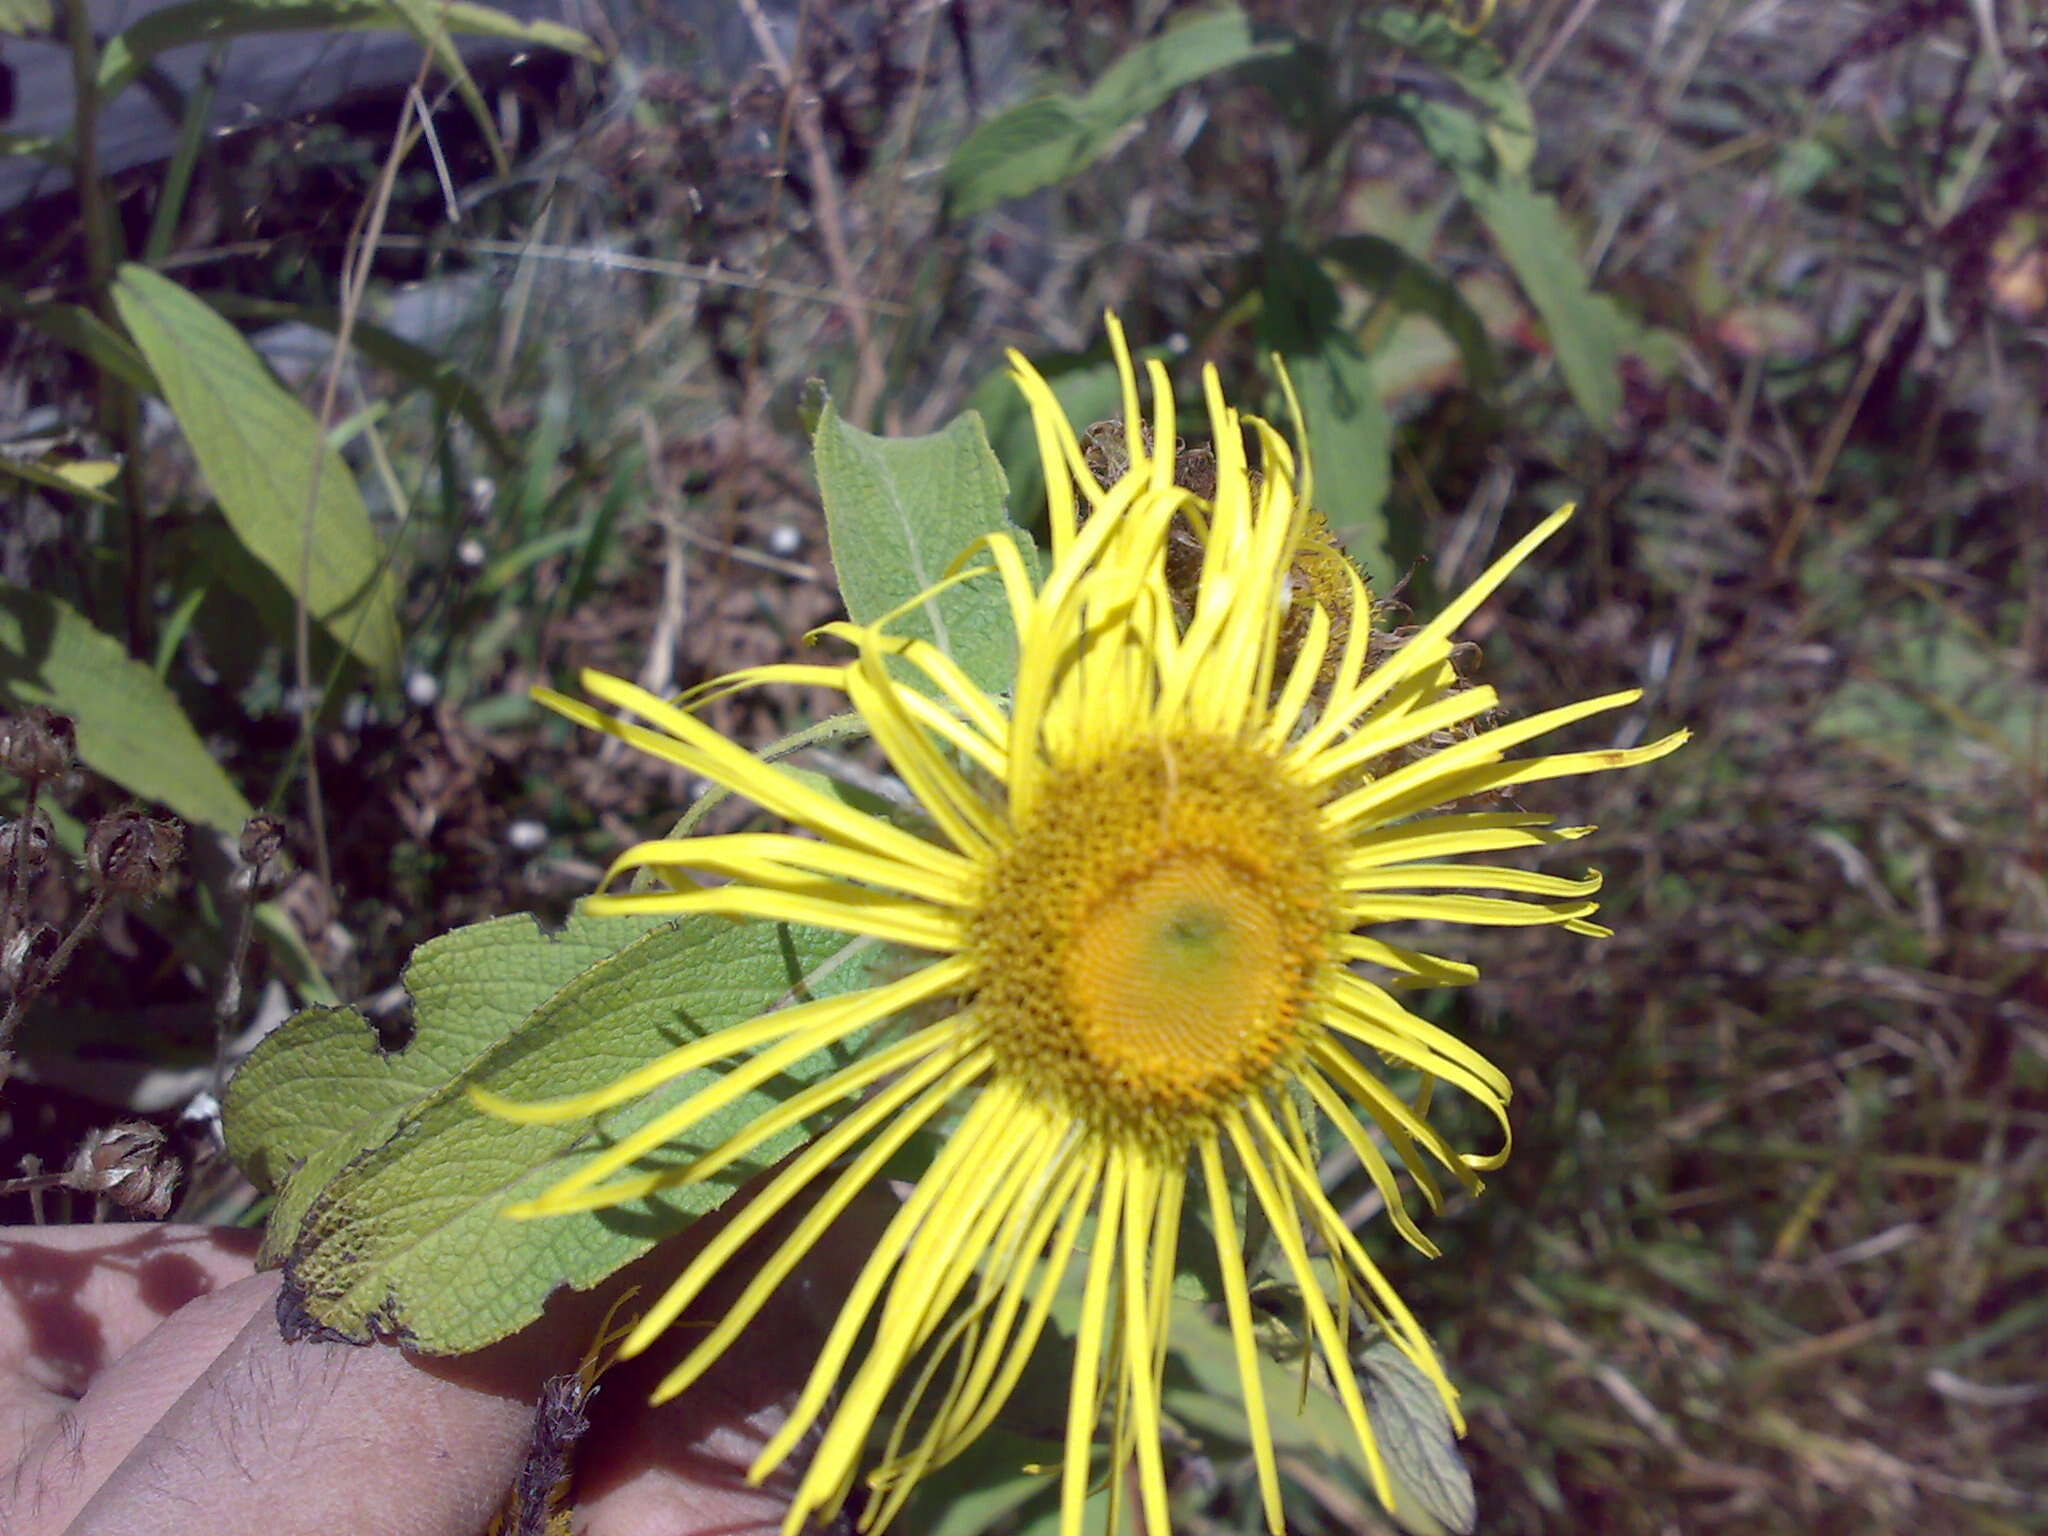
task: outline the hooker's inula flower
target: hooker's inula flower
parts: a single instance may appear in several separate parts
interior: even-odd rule
[[[682,1046],[595,1093],[537,1106],[488,1101],[497,1113],[560,1122],[626,1103],[715,1062],[723,1075],[611,1147],[519,1214],[538,1216],[608,1207],[709,1175],[825,1109],[838,1117],[725,1226],[638,1324],[621,1353],[644,1350],[774,1215],[812,1197],[790,1233],[659,1389],[679,1393],[723,1353],[833,1221],[920,1129],[943,1131],[943,1145],[870,1254],[791,1414],[752,1469],[762,1477],[818,1432],[784,1530],[837,1510],[867,1468],[866,1528],[889,1521],[917,1482],[988,1428],[1019,1381],[1070,1269],[1081,1287],[1064,1437],[1062,1531],[1078,1536],[1104,1414],[1112,1490],[1132,1464],[1147,1530],[1169,1529],[1160,1386],[1184,1201],[1205,1204],[1268,1523],[1283,1530],[1279,1475],[1261,1377],[1235,1191],[1263,1214],[1383,1500],[1392,1493],[1353,1362],[1353,1306],[1456,1403],[1427,1336],[1322,1190],[1304,1116],[1315,1112],[1355,1151],[1408,1243],[1435,1252],[1408,1213],[1385,1146],[1435,1204],[1432,1163],[1471,1189],[1506,1157],[1508,1078],[1470,1045],[1408,1011],[1358,963],[1425,985],[1471,980],[1472,968],[1399,945],[1375,931],[1405,921],[1559,926],[1590,935],[1598,883],[1457,859],[1568,841],[1590,831],[1517,811],[1444,808],[1509,786],[1648,763],[1682,742],[1509,759],[1510,749],[1638,698],[1630,690],[1496,725],[1494,689],[1464,686],[1450,660],[1455,629],[1569,514],[1552,515],[1397,649],[1372,644],[1369,593],[1316,530],[1309,467],[1268,423],[1226,406],[1213,369],[1203,378],[1216,472],[1209,496],[1174,484],[1174,399],[1157,362],[1148,421],[1121,331],[1111,319],[1125,416],[1118,472],[1102,485],[1046,383],[1013,354],[1044,462],[1052,549],[1042,580],[1003,534],[968,554],[1001,582],[1018,634],[1014,693],[991,697],[934,646],[854,623],[826,627],[854,653],[845,664],[756,667],[671,704],[610,676],[586,674],[586,690],[645,725],[545,694],[562,713],[746,796],[808,835],[753,833],[644,842],[612,871],[654,869],[672,888],[593,898],[592,911],[719,914],[820,925],[915,951],[920,963],[884,985],[785,1008]],[[686,705],[763,682],[843,691],[924,811],[923,831],[865,813],[714,733]],[[843,1067],[675,1170],[633,1166],[796,1062],[892,1019]],[[1464,1092],[1500,1121],[1500,1150],[1458,1152],[1380,1074],[1389,1061]],[[1193,535],[1200,566],[1168,581],[1169,549]],[[867,1448],[876,1425],[890,1426],[875,1465]]]

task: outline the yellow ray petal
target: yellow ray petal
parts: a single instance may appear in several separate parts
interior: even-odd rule
[[[641,868],[687,870],[749,883],[811,882],[818,876],[861,883],[954,909],[971,902],[976,866],[936,848],[932,859],[912,864],[817,839],[772,833],[738,833],[653,840],[636,845],[619,856],[605,875],[608,883],[624,873]]]
[[[1271,1425],[1264,1394],[1259,1352],[1253,1329],[1243,1249],[1232,1210],[1231,1185],[1223,1163],[1218,1139],[1213,1131],[1199,1139],[1198,1150],[1207,1189],[1216,1256],[1223,1283],[1226,1309],[1264,1512],[1271,1536],[1283,1536],[1285,1525]]]
[[[470,1099],[487,1113],[523,1124],[565,1124],[639,1098],[696,1069],[804,1030],[819,1049],[858,1029],[956,989],[971,973],[970,963],[957,958],[939,961],[893,983],[778,1009],[741,1024],[721,1027],[682,1045],[594,1092],[524,1103],[472,1085]]]

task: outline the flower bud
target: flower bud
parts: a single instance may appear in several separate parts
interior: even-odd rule
[[[235,889],[245,897],[262,900],[272,895],[286,872],[283,850],[285,827],[281,819],[265,814],[259,814],[246,821],[240,837],[238,850],[241,864],[234,877]]]
[[[129,1121],[90,1132],[80,1144],[66,1171],[65,1182],[68,1187],[104,1198],[122,1209],[159,1220],[169,1212],[181,1170],[176,1157],[166,1154],[164,1132],[147,1122]]]
[[[183,826],[173,818],[153,819],[132,808],[111,813],[97,820],[88,836],[84,860],[89,874],[112,893],[146,904],[160,894],[182,852]]]
[[[20,877],[24,886],[40,875],[47,865],[54,834],[53,826],[47,814],[38,809],[25,828],[21,827],[18,819],[0,821],[0,880],[6,879],[15,860],[18,838],[21,846],[21,864]]]
[[[60,946],[61,935],[53,925],[42,922],[30,922],[18,929],[0,952],[0,992],[16,993],[35,979]]]
[[[69,767],[75,751],[75,729],[72,719],[41,706],[34,706],[18,714],[0,720],[0,769],[33,783],[61,776]]]
[[[259,868],[275,857],[282,847],[284,832],[283,824],[276,818],[263,813],[250,818],[245,824],[240,836],[239,853],[243,863],[253,868]]]

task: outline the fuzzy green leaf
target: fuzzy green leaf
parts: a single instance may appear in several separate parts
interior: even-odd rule
[[[174,696],[149,667],[129,656],[123,646],[58,599],[0,584],[0,702],[17,709],[41,703],[74,719],[79,759],[140,799],[160,803],[189,821],[231,832],[238,831],[252,812],[249,803],[205,747]]]
[[[826,401],[812,442],[834,563],[847,612],[856,623],[876,623],[945,578],[979,538],[1004,531],[1016,535],[1030,563],[1036,552],[1005,516],[1007,485],[977,415],[967,411],[933,435],[910,438],[880,438],[846,424]],[[994,693],[1009,689],[1014,674],[1016,637],[1008,605],[992,569],[946,591],[891,621],[892,633],[930,640],[955,660],[979,686]]]
[[[660,925],[659,918],[594,918],[578,912],[558,934],[545,934],[531,916],[508,916],[454,931],[424,943],[413,955],[403,977],[419,1025],[402,1049],[383,1050],[377,1027],[352,1008],[313,1009],[296,1016],[257,1047],[229,1085],[223,1115],[229,1153],[259,1188],[278,1194],[265,1242],[266,1262],[277,1262],[285,1255],[315,1197],[348,1162],[386,1142],[409,1111],[454,1080],[464,1067],[497,1045],[575,977]]]
[[[1466,1536],[1477,1520],[1469,1473],[1457,1450],[1447,1412],[1434,1387],[1392,1343],[1381,1338],[1360,1353],[1358,1375],[1394,1499],[1389,1515],[1412,1536]],[[1201,1433],[1241,1447],[1251,1445],[1230,1329],[1192,1301],[1175,1299],[1170,1322],[1170,1360],[1161,1403],[1172,1416]],[[1340,1403],[1320,1369],[1309,1377],[1305,1391],[1299,1362],[1284,1364],[1260,1353],[1259,1370],[1273,1445],[1280,1457],[1306,1456],[1345,1470],[1363,1490],[1371,1487],[1370,1467]]]
[[[143,267],[126,265],[113,287],[121,319],[144,356],[226,517],[243,544],[293,592],[301,594],[316,619],[371,670],[387,676],[396,671],[401,643],[392,581],[355,480],[310,413],[280,383],[234,327],[184,288]]]
[[[1477,1504],[1470,1473],[1457,1447],[1450,1416],[1436,1387],[1393,1343],[1383,1339],[1369,1346],[1360,1357],[1360,1378],[1368,1411],[1379,1439],[1395,1498],[1391,1514],[1410,1536],[1467,1536],[1477,1525]]]
[[[528,1221],[508,1219],[506,1206],[542,1193],[603,1148],[718,1076],[711,1068],[590,1121],[554,1126],[517,1125],[480,1112],[467,1096],[472,1084],[523,1102],[591,1091],[682,1042],[756,1016],[791,996],[831,996],[861,982],[860,943],[835,933],[705,917],[660,926],[582,970],[508,1031],[505,1020],[561,970],[545,962],[519,983],[520,996],[491,996],[489,978],[516,970],[509,952],[555,941],[485,926],[449,935],[419,1009],[415,1051],[441,1029],[452,1033],[437,1060],[389,1087],[381,1110],[350,1133],[358,1142],[385,1136],[327,1180],[287,1243],[286,1274],[310,1320],[349,1339],[395,1336],[428,1353],[460,1353],[482,1347],[530,1323],[557,1286],[590,1287],[712,1208],[803,1139],[798,1129],[773,1140],[716,1178],[606,1211]],[[315,1015],[307,1050],[333,1070],[292,1115],[296,1126],[368,1101],[374,1046],[357,1039],[351,1059],[331,1015]],[[710,1118],[662,1161],[679,1161],[723,1139],[839,1063],[822,1053]],[[251,1155],[260,1169],[275,1176],[276,1156]],[[274,1138],[280,1155],[304,1130]]]

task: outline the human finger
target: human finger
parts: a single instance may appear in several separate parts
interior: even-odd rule
[[[0,1468],[15,1469],[0,1489],[0,1529],[27,1530],[31,1520],[54,1530],[163,1409],[178,1397],[243,1321],[252,1303],[223,1296],[235,1281],[251,1273],[257,1234],[202,1227],[122,1225],[0,1231]],[[110,1370],[120,1373],[89,1414],[80,1406]]]
[[[489,1520],[517,1470],[540,1380],[574,1358],[574,1332],[543,1325],[474,1355],[427,1361],[390,1347],[282,1338],[274,1308],[280,1277],[268,1273],[244,1282],[255,1300],[242,1325],[81,1506],[68,1536],[188,1536],[326,1536],[339,1529],[368,1536],[473,1536]]]

